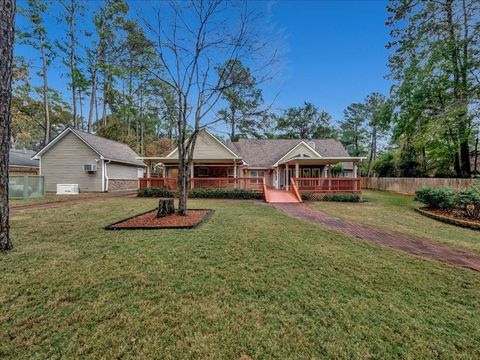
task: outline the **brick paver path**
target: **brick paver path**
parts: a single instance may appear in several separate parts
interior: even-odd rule
[[[477,254],[463,250],[441,245],[435,242],[419,238],[412,237],[398,233],[374,227],[332,217],[321,212],[312,209],[303,204],[271,204],[276,208],[281,210],[291,216],[308,220],[349,235],[381,245],[396,249],[424,257],[433,259],[457,266],[468,268],[476,271],[480,271],[480,254]]]

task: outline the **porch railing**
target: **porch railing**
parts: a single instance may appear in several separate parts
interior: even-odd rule
[[[300,192],[332,193],[339,192],[361,192],[361,178],[294,178],[297,187]]]
[[[205,178],[202,177],[198,178],[190,178],[190,189],[243,189],[261,192],[263,192],[264,179],[260,177],[239,177],[235,178],[231,177],[213,178]],[[175,191],[178,189],[177,178],[139,178],[139,188],[146,188],[155,187],[166,188]]]

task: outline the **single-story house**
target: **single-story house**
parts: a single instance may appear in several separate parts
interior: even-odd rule
[[[191,187],[238,187],[247,188],[265,184],[268,188],[290,190],[291,180],[295,181],[300,191],[311,189],[325,192],[332,191],[360,191],[359,181],[351,181],[358,178],[358,164],[363,158],[350,156],[340,142],[330,139],[315,139],[311,140],[293,139],[243,139],[233,142],[223,142],[206,129],[199,131],[194,150],[193,160],[190,164]],[[140,187],[158,186],[175,187],[178,164],[178,155],[176,149],[164,157],[143,157],[142,160],[159,164],[164,167],[164,179],[157,179],[147,177],[140,182]],[[341,164],[343,168],[339,178],[333,176],[332,167],[336,164]]]
[[[35,151],[28,150],[24,149],[11,149],[9,152],[9,176],[24,176],[28,175],[33,176],[39,174],[39,161],[31,158],[35,155]]]
[[[55,192],[58,184],[78,184],[80,192],[98,192],[128,190],[136,190],[138,186],[138,179],[144,176],[144,170],[146,166],[143,161],[139,160],[137,154],[128,146],[124,144],[69,127],[62,132],[31,158],[40,162],[40,175],[45,176],[46,192]]]

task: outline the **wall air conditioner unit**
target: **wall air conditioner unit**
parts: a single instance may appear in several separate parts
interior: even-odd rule
[[[78,194],[79,192],[79,185],[77,184],[57,184],[57,195],[71,195]]]
[[[97,165],[95,164],[83,164],[83,167],[84,171],[89,173],[93,173],[97,171]]]

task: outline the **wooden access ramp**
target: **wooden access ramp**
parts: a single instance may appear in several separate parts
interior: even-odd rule
[[[293,192],[288,191],[284,190],[279,190],[266,187],[264,189],[264,194],[265,202],[270,203],[298,203],[302,202],[297,195]]]

